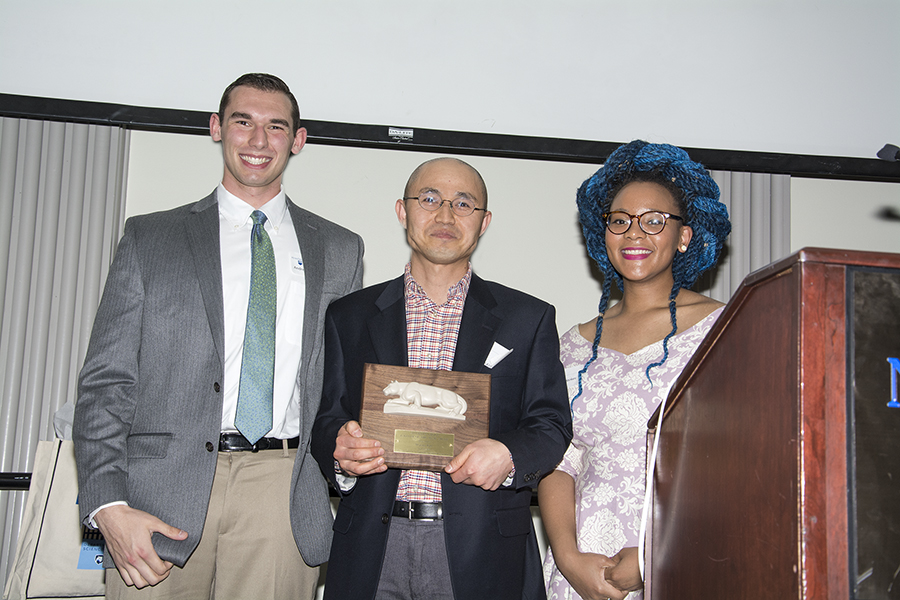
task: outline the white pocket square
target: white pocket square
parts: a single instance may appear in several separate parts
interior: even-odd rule
[[[487,368],[492,368],[495,366],[508,355],[512,352],[512,349],[508,349],[504,347],[496,342],[495,341],[484,364]]]

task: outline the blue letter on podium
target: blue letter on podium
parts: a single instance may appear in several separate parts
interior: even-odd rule
[[[889,358],[887,360],[891,366],[891,401],[886,405],[889,407],[896,408],[900,408],[900,402],[898,402],[897,373],[900,373],[900,359],[896,358]]]

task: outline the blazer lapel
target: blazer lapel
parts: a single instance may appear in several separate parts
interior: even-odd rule
[[[222,364],[224,364],[224,304],[222,286],[219,216],[215,192],[195,204],[185,223],[185,233],[193,258],[198,281],[214,344]]]
[[[497,303],[484,280],[473,273],[463,312],[454,360],[453,370],[471,372],[481,372],[487,369],[484,364],[492,347],[502,320],[494,311]]]
[[[312,353],[315,346],[317,331],[317,324],[320,319],[319,313],[325,278],[324,265],[324,245],[319,231],[311,222],[303,210],[287,199],[289,211],[298,240],[303,263],[305,292],[301,357],[301,362],[306,363],[312,359]]]
[[[379,310],[367,323],[374,350],[379,364],[403,366],[408,366],[406,320],[404,299],[403,276],[389,282],[375,303]]]

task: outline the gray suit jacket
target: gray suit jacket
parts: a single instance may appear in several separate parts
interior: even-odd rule
[[[194,204],[129,219],[108,276],[80,379],[73,434],[78,468],[81,517],[85,519],[97,507],[121,499],[190,534],[185,541],[176,541],[154,533],[153,543],[160,556],[182,567],[201,539],[216,463],[223,400],[221,391],[224,369],[224,320],[218,207],[214,193]],[[305,264],[306,288],[301,366],[298,376],[302,397],[300,443],[291,484],[291,519],[294,536],[304,560],[312,566],[328,560],[332,520],[326,483],[308,450],[311,429],[321,398],[323,363],[323,318],[329,302],[361,287],[363,244],[360,237],[287,201]]]

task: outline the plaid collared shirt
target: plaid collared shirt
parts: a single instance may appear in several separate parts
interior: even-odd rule
[[[447,300],[442,306],[435,304],[411,275],[409,263],[404,273],[408,355],[408,366],[414,368],[424,368],[438,370],[452,370],[462,314],[471,279],[471,266],[460,281],[449,289]],[[397,501],[441,502],[440,473],[425,471],[407,470],[402,473],[396,496]]]

